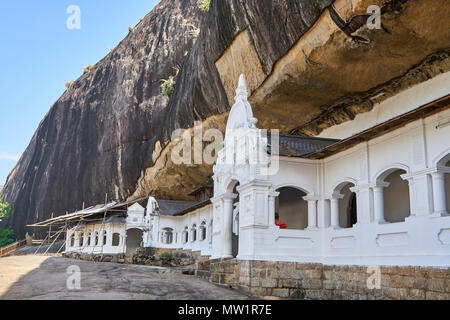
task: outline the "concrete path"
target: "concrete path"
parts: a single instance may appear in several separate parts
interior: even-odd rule
[[[217,286],[205,280],[195,277],[172,272],[168,269],[143,266],[106,263],[98,263],[67,259],[60,257],[28,256],[15,256],[0,259],[0,299],[35,299],[39,300],[52,299],[62,299],[66,300],[77,299],[100,299],[104,300],[115,299],[139,299],[152,300],[167,299],[194,300],[209,299],[226,300],[235,299],[239,300],[248,299],[246,295],[231,289]],[[81,271],[81,289],[77,291],[68,290],[66,284],[68,277],[67,268],[73,265],[78,266]]]

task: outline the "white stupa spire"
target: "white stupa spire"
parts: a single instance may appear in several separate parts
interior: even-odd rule
[[[243,99],[241,100],[247,100],[248,95],[246,81],[245,77],[242,73],[239,78],[238,86],[236,90],[235,102],[236,101]]]

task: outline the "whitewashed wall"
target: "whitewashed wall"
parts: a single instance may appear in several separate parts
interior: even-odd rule
[[[195,210],[185,215],[176,217],[170,216],[159,215],[156,211],[150,212],[150,224],[151,234],[147,239],[145,246],[148,247],[197,251],[201,252],[201,255],[208,256],[211,254],[211,230],[212,208],[211,204]],[[171,244],[167,244],[163,234],[167,228],[173,229],[173,240]],[[201,228],[203,222],[206,229],[206,235],[205,239],[201,240]],[[196,239],[194,242],[192,230],[193,226],[195,226],[197,233]],[[187,227],[188,233],[188,240],[186,243],[184,233]],[[154,205],[152,209],[157,209]]]
[[[214,238],[212,252],[214,258],[229,257],[230,214],[234,197],[230,187],[232,182],[239,183],[239,260],[253,260],[316,262],[334,264],[450,266],[450,218],[443,206],[450,190],[443,191],[444,174],[450,173],[450,169],[437,166],[438,161],[450,152],[450,126],[442,125],[450,121],[450,110],[446,110],[432,116],[412,122],[403,127],[322,160],[310,160],[281,157],[278,174],[268,176],[260,174],[262,165],[258,168],[249,164],[230,166],[225,163],[224,154],[231,143],[225,139],[225,149],[219,153],[218,162],[214,168],[215,196],[212,200],[214,211]],[[279,229],[273,222],[278,187],[296,187],[308,194],[304,198],[308,203],[308,227],[304,230]],[[403,222],[389,223],[384,222],[384,193],[389,192],[386,200],[392,203],[396,199],[388,196],[400,189],[393,184],[388,188],[386,176],[397,169],[404,170],[401,178],[408,183],[409,203],[400,208],[410,207],[410,214]],[[395,109],[388,110],[378,107],[356,120],[354,129],[359,131],[411,109],[410,99],[396,97],[384,105]],[[339,228],[340,189],[347,183],[352,183],[352,191],[357,194],[358,222],[351,228]],[[243,128],[242,135],[249,135],[254,131],[252,113],[248,109],[248,103],[239,96],[230,113],[227,128]],[[409,89],[409,94],[425,104],[448,93],[448,87],[442,87],[449,75],[445,75],[436,80]],[[350,135],[351,122],[330,131],[328,137],[344,137]],[[248,141],[241,136],[235,149],[235,153],[243,154],[239,141]],[[394,100],[398,105],[391,105]]]
[[[68,231],[66,241],[66,252],[76,252],[90,254],[116,254],[125,253],[126,249],[126,232],[124,223],[107,224],[103,224],[93,224],[87,225],[85,229],[78,231],[73,231],[75,230]],[[120,237],[119,245],[113,247],[113,234],[118,233]],[[95,243],[95,235],[98,231],[99,237],[97,245]],[[106,244],[103,240],[103,232],[107,233]],[[71,237],[75,236],[74,246],[71,245]],[[83,234],[84,240],[82,246],[80,241]],[[89,233],[90,235],[90,246],[88,243]]]

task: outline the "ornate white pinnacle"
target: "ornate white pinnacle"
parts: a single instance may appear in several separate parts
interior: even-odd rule
[[[239,78],[238,86],[236,90],[235,102],[241,99],[243,100],[247,100],[248,95],[246,81],[245,77],[242,73]]]

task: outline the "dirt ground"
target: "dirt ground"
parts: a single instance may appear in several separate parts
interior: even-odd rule
[[[0,259],[0,300],[19,299],[43,300],[50,299],[76,300],[95,299],[108,300],[112,299],[169,300],[200,300],[205,299],[228,300],[238,300],[249,299],[247,295],[238,291],[218,286],[197,277],[175,273],[165,268],[107,263],[98,263],[67,259],[62,257],[30,256],[15,256]],[[73,266],[79,266],[81,290],[71,290],[67,289],[68,267]]]

